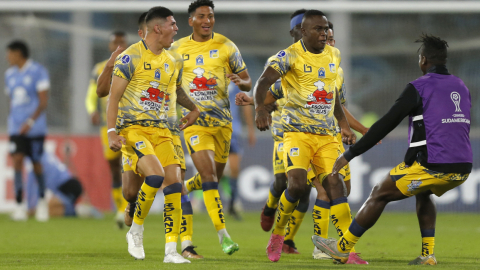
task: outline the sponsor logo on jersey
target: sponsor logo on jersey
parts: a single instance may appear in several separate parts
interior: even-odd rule
[[[135,145],[137,150],[139,150],[145,148],[146,148],[146,143],[145,145],[144,141],[138,141],[140,142],[136,142]]]
[[[296,148],[291,148],[290,151],[290,156],[294,157],[295,156],[299,156],[299,148],[295,147]]]
[[[200,143],[199,136],[197,135],[193,135],[195,136],[190,137],[190,144],[192,145],[196,145]]]
[[[190,96],[198,102],[213,100],[217,94],[217,90],[214,88],[218,85],[217,82],[217,78],[209,73],[209,78],[204,76],[205,71],[202,67],[198,67],[193,70],[193,73],[197,76],[189,83],[190,91]]]
[[[165,112],[169,111],[169,104],[170,98],[168,94],[158,89],[159,83],[157,82],[150,82],[151,87],[146,90],[142,90],[142,97],[140,99],[139,105],[143,107],[144,110],[151,110]],[[164,116],[163,113],[159,118],[162,119],[166,117],[166,113]]]
[[[218,50],[210,50],[210,58],[218,58],[219,56]]]
[[[285,57],[286,53],[286,52],[282,50],[283,51],[280,51],[277,55],[277,57],[281,58]]]
[[[331,103],[334,98],[334,92],[328,92],[324,89],[325,83],[320,80],[313,84],[318,88],[314,92],[307,97],[308,101],[304,108],[308,108],[311,114],[322,114],[327,115],[333,107]]]
[[[325,78],[326,75],[325,68],[321,67],[318,71],[318,78]]]
[[[418,180],[413,180],[409,185],[407,185],[408,188],[408,192],[412,192],[416,190],[418,188],[419,188],[422,183],[422,181]]]
[[[154,78],[157,80],[160,80],[161,78],[161,73],[159,69],[156,69],[154,74]]]
[[[277,152],[283,152],[284,151],[283,148],[283,142],[279,143],[277,148]]]
[[[197,55],[196,61],[196,65],[204,65],[204,60],[203,55],[199,55],[198,57]]]
[[[126,55],[122,56],[121,60],[123,64],[128,64],[130,62],[131,58],[129,55]]]
[[[166,73],[169,73],[169,64],[165,63],[164,65],[164,69]]]
[[[331,74],[332,73],[336,73],[336,70],[335,63],[330,63],[329,66]]]

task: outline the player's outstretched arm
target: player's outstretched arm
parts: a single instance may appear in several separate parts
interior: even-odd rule
[[[280,73],[271,67],[269,65],[264,71],[256,83],[254,90],[254,99],[256,115],[255,118],[256,124],[258,129],[262,131],[268,130],[271,124],[272,120],[270,113],[266,110],[265,103],[266,97],[270,86],[276,82],[280,77]]]
[[[118,55],[124,51],[126,49],[119,46],[112,54],[108,61],[107,62],[102,72],[98,78],[97,81],[97,87],[96,92],[99,98],[104,97],[108,95],[110,90],[111,83],[113,70],[114,69],[115,61]]]
[[[197,119],[200,114],[200,112],[198,108],[190,99],[186,94],[184,90],[181,86],[177,86],[176,95],[177,93],[177,103],[190,111],[186,116],[179,120],[184,124],[180,124],[180,130],[183,130],[189,126],[191,126]]]
[[[338,122],[338,124],[341,129],[342,138],[343,142],[350,145],[350,144],[354,144],[356,141],[356,136],[351,130],[348,122],[345,116],[340,100],[338,92],[339,91],[335,91],[336,94],[335,99],[334,115]]]
[[[109,144],[110,149],[114,151],[118,151],[122,149],[122,145],[126,143],[126,139],[123,137],[118,135],[115,130],[116,122],[118,111],[118,105],[122,97],[129,82],[128,80],[121,78],[117,76],[113,76],[111,89],[109,97],[107,101],[107,126],[108,130],[107,132]]]
[[[351,114],[345,105],[342,105],[343,110],[347,120],[351,128],[360,133],[363,135],[368,131],[368,128],[364,126]]]
[[[240,90],[246,92],[250,91],[252,86],[251,79],[247,70],[245,70],[237,74],[227,74],[226,76],[234,83],[238,86]]]
[[[241,92],[237,94],[235,98],[235,102],[237,106],[243,106],[254,105],[254,101],[253,97],[248,96],[246,93]],[[276,100],[276,98],[272,95],[270,91],[269,90],[265,99],[264,104],[267,105],[273,104]]]

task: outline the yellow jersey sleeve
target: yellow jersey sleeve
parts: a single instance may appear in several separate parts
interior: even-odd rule
[[[339,92],[340,101],[342,105],[345,104],[346,104],[346,89],[344,79],[344,75],[343,70],[340,66],[338,69],[338,71],[336,85]]]
[[[135,46],[131,46],[116,58],[113,74],[129,81],[131,81],[137,66],[141,59],[140,51]]]
[[[271,113],[272,117],[272,129],[271,127],[272,138],[276,141],[282,141],[283,139],[283,134],[282,115],[282,111],[285,104],[285,100],[283,90],[281,86],[281,80],[277,80],[270,88],[269,90],[270,92],[277,101],[276,102],[277,106],[277,110],[276,110]]]
[[[267,66],[269,66],[276,70],[280,74],[282,78],[283,77],[287,74],[291,67],[289,66],[291,65],[293,56],[289,54],[286,50],[282,50],[275,55],[269,58],[267,64]]]
[[[229,64],[231,71],[235,74],[241,73],[247,69],[240,52],[237,47],[233,42],[231,42],[226,43],[226,44],[229,49]]]

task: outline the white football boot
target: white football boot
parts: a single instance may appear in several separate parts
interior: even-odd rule
[[[14,208],[13,212],[11,214],[11,219],[14,221],[27,221],[28,219],[26,207],[26,205],[21,203],[19,204],[17,203]]]
[[[48,203],[45,198],[41,198],[40,200],[39,198],[37,205],[35,215],[36,220],[40,222],[47,222],[49,219],[49,212]]]
[[[313,251],[312,255],[314,259],[321,260],[331,259],[333,258],[329,255],[325,253],[316,247],[314,247],[314,251]]]
[[[162,262],[167,263],[191,263],[190,261],[186,259],[175,251],[172,252],[168,254],[165,254],[164,261]]]
[[[141,259],[141,260],[145,259],[145,254],[143,246],[143,232],[132,232],[128,231],[126,235],[126,239],[128,244],[128,251],[130,255],[136,259]]]

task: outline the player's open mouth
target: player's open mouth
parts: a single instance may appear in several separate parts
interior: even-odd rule
[[[210,29],[210,27],[202,26],[202,29],[206,31],[209,31]]]

